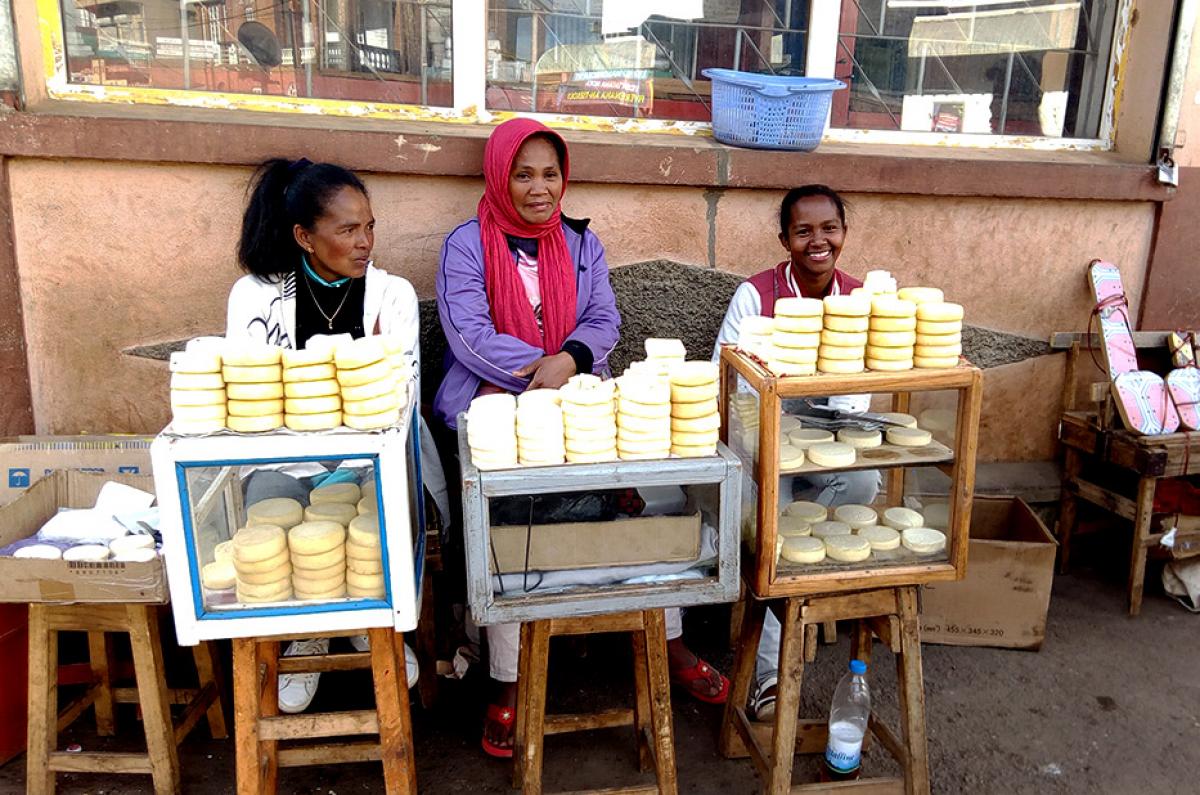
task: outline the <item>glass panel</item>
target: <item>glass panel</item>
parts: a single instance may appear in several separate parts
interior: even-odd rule
[[[701,75],[704,68],[719,67],[766,73],[803,75],[809,0],[709,0],[673,0],[666,2],[635,0],[491,0],[488,13],[487,106],[494,109],[618,117],[708,121],[711,117],[709,82]]]
[[[741,523],[741,537],[748,553],[752,554],[756,548],[758,532],[758,516],[757,507],[759,491],[756,476],[756,465],[759,449],[759,430],[760,420],[758,395],[744,378],[738,374],[735,390],[729,396],[728,416],[729,420],[728,447],[742,462]]]
[[[197,465],[184,467],[188,502],[184,507],[191,536],[187,541],[199,565],[204,607],[208,611],[229,611],[286,603],[293,605],[361,599],[382,599],[386,596],[382,556],[383,542],[377,526],[378,481],[372,460],[356,459],[280,466]]]
[[[300,0],[296,3],[265,0],[118,0],[90,5],[62,0],[69,79],[77,83],[228,92],[442,106],[452,105],[451,52],[451,0]]]
[[[1115,18],[1116,0],[848,0],[843,3],[838,46],[837,76],[851,85],[849,91],[835,94],[832,125],[838,128],[1098,138]]]

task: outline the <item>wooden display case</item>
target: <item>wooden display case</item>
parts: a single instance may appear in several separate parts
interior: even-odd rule
[[[791,597],[956,580],[965,576],[982,388],[982,372],[964,361],[954,369],[783,377],[776,377],[756,361],[728,346],[721,350],[721,438],[741,460],[747,473],[754,473],[743,486],[742,540],[755,542],[742,555],[744,579],[756,597],[763,598]],[[884,478],[886,507],[902,506],[905,466],[935,466],[950,477],[946,550],[930,556],[917,555],[902,548],[892,553],[876,553],[861,563],[824,562],[807,566],[781,561],[777,553],[778,519],[781,510],[780,477],[870,469],[880,470]],[[802,466],[780,470],[780,426],[786,400],[866,393],[892,395],[888,411],[909,413],[913,393],[953,394],[956,403],[952,433],[921,448],[887,445],[861,450],[854,465],[841,469],[821,468],[806,461]],[[737,394],[757,399],[757,429],[744,429],[731,420],[731,402]]]

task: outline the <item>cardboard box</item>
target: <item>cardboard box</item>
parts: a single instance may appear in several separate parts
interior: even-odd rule
[[[699,555],[701,526],[700,512],[689,515],[640,517],[602,522],[579,522],[528,526],[522,525],[491,526],[492,549],[491,571],[506,574],[526,571],[552,571],[671,562],[695,561]],[[529,547],[526,561],[527,538]]]
[[[77,562],[0,557],[0,602],[44,602],[67,603],[110,602],[167,603],[168,597],[165,568],[162,559],[144,563],[124,562]],[[104,483],[112,480],[154,493],[154,480],[148,475],[93,474],[58,470],[39,480],[15,501],[0,508],[0,548],[34,535],[61,507],[78,508],[92,507]]]
[[[90,436],[21,436],[0,438],[0,506],[12,502],[34,483],[52,471],[68,469],[100,474],[120,474],[151,475],[150,446],[153,437],[105,435]]]
[[[1037,650],[1044,640],[1046,619],[1052,586],[1057,543],[1044,524],[1023,500],[1016,498],[976,498],[972,511],[966,579],[958,582],[932,583],[924,586],[921,610],[921,639],[925,642],[953,645],[985,646]]]

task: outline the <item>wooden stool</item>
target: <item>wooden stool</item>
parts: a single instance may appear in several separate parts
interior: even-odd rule
[[[735,664],[733,682],[721,730],[720,751],[728,758],[750,756],[769,794],[860,789],[874,793],[928,793],[930,789],[916,587],[908,586],[836,595],[786,598],[774,602],[783,627],[774,724],[751,721],[745,708],[755,670],[756,656],[767,602],[748,598]],[[904,768],[904,778],[872,778],[830,785],[818,783],[792,786],[794,753],[816,754],[824,751],[828,736],[827,720],[797,720],[806,647],[815,648],[817,626],[827,621],[856,619],[852,643],[852,656],[869,662],[873,634],[879,636],[895,653],[901,717],[901,740],[872,713],[867,738],[874,736]]]
[[[164,795],[180,791],[180,770],[176,747],[205,716],[214,739],[224,739],[227,735],[214,659],[209,645],[203,642],[192,649],[199,680],[197,689],[169,689],[166,685],[158,620],[160,606],[149,604],[31,604],[29,608],[29,705],[27,731],[26,791],[32,795],[54,792],[56,772],[152,775],[155,794]],[[144,753],[57,752],[57,736],[89,707],[94,707],[99,735],[110,736],[114,732],[113,703],[140,704],[148,752]],[[93,683],[85,694],[58,712],[58,632],[88,631]],[[131,642],[136,688],[112,688],[110,650],[106,633],[127,632]],[[185,705],[181,721],[173,726],[170,705]]]
[[[236,766],[238,794],[273,793],[277,790],[278,768],[382,760],[387,793],[416,793],[416,783],[406,669],[402,642],[392,628],[369,629],[370,652],[281,657],[279,643],[298,638],[342,637],[352,633],[314,633],[291,637],[242,638],[233,640]],[[368,668],[372,669],[377,709],[289,715],[279,715],[278,674],[354,670]],[[279,741],[378,734],[379,742],[339,742],[280,749]]]
[[[655,770],[657,785],[590,790],[607,793],[677,793],[677,784],[672,725],[664,614],[662,609],[587,617],[554,619],[526,623],[521,626],[519,662],[517,718],[514,737],[513,786],[533,795],[542,793],[542,767],[545,735],[633,725],[636,731],[639,771]],[[634,709],[618,709],[586,714],[548,716],[545,710],[549,641],[552,636],[596,634],[613,632],[632,632],[636,696]]]

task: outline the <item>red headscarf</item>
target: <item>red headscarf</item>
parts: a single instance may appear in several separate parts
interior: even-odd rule
[[[562,157],[562,186],[565,194],[569,170],[566,144],[558,134],[540,122],[530,119],[518,118],[504,122],[493,131],[485,147],[484,160],[485,193],[477,206],[485,264],[485,282],[492,318],[498,332],[516,337],[551,354],[559,352],[563,343],[576,327],[576,288],[574,267],[562,230],[561,214],[558,206],[546,223],[530,224],[519,216],[510,196],[509,183],[513,162],[521,146],[532,136],[540,134],[553,138]],[[538,275],[542,305],[543,329],[539,331],[535,315],[527,297],[505,235],[536,239],[538,243]]]

